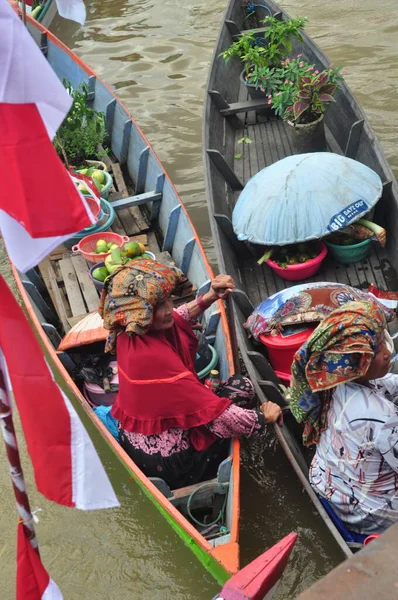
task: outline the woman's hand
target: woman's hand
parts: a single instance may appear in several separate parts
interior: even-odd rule
[[[211,287],[210,291],[206,295],[206,300],[213,302],[219,299],[226,299],[227,295],[231,293],[235,287],[235,283],[231,276],[223,274],[219,274],[213,279],[211,283]]]
[[[261,404],[260,409],[264,417],[267,424],[269,424],[277,422],[279,426],[283,426],[283,415],[281,407],[275,403],[268,401]]]

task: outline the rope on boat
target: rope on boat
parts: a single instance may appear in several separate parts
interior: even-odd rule
[[[248,2],[246,5],[246,10],[247,10],[249,14],[248,13],[244,19],[244,20],[249,17],[255,14],[255,9],[256,7],[260,7],[266,9],[271,17],[273,16],[271,11],[269,7],[265,6],[265,5]]]
[[[192,521],[198,525],[202,527],[208,528],[216,524],[223,519],[225,511],[227,500],[228,484],[210,482],[206,482],[194,490],[190,495],[187,502],[187,512]],[[225,495],[223,504],[220,510],[218,515],[214,521],[210,523],[205,523],[201,522],[194,517],[190,509],[192,501],[195,495],[198,491],[207,487],[218,487],[221,486],[225,489]]]

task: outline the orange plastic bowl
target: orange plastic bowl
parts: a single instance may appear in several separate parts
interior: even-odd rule
[[[107,243],[111,242],[122,248],[124,243],[128,242],[130,238],[127,236],[122,236],[118,234],[110,232],[102,232],[89,235],[85,237],[76,245],[72,246],[72,253],[81,253],[84,258],[90,262],[95,263],[99,263],[105,261],[105,259],[111,252],[111,251],[104,253],[97,254],[95,251],[97,241],[101,239],[105,240]]]
[[[286,280],[293,281],[302,280],[310,277],[316,273],[320,268],[323,260],[327,254],[327,246],[322,242],[320,242],[320,253],[315,258],[299,264],[291,265],[287,265],[285,268],[281,267],[275,262],[269,259],[265,262],[275,271],[277,275]]]

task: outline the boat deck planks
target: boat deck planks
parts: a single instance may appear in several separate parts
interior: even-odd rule
[[[77,255],[70,258],[73,264],[83,297],[87,306],[88,312],[92,311],[97,310],[98,306],[98,295],[97,291],[90,278],[87,267],[87,262],[81,255]]]
[[[129,236],[136,235],[151,228],[149,224],[139,207],[130,207],[118,211],[112,229],[116,233]],[[115,184],[116,182],[117,191],[110,194],[109,199],[110,202],[118,200],[122,198],[127,198],[130,194],[123,176],[122,170],[119,163],[113,161],[108,157],[107,165],[114,178]],[[121,232],[123,228],[124,233]]]
[[[85,305],[73,264],[71,258],[68,258],[59,260],[59,264],[70,306],[72,312],[72,316],[84,315],[86,311]]]

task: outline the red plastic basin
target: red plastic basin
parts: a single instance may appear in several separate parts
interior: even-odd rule
[[[320,268],[323,260],[327,254],[327,246],[322,242],[320,242],[320,254],[315,258],[300,264],[288,265],[285,268],[281,267],[275,262],[269,259],[265,262],[275,271],[277,275],[286,280],[293,281],[302,280],[310,277],[316,273]]]
[[[260,334],[260,341],[267,347],[270,362],[278,377],[290,383],[290,372],[293,359],[295,353],[306,341],[316,327],[316,324],[308,324],[308,328],[295,334],[285,337],[279,333],[275,335]]]

